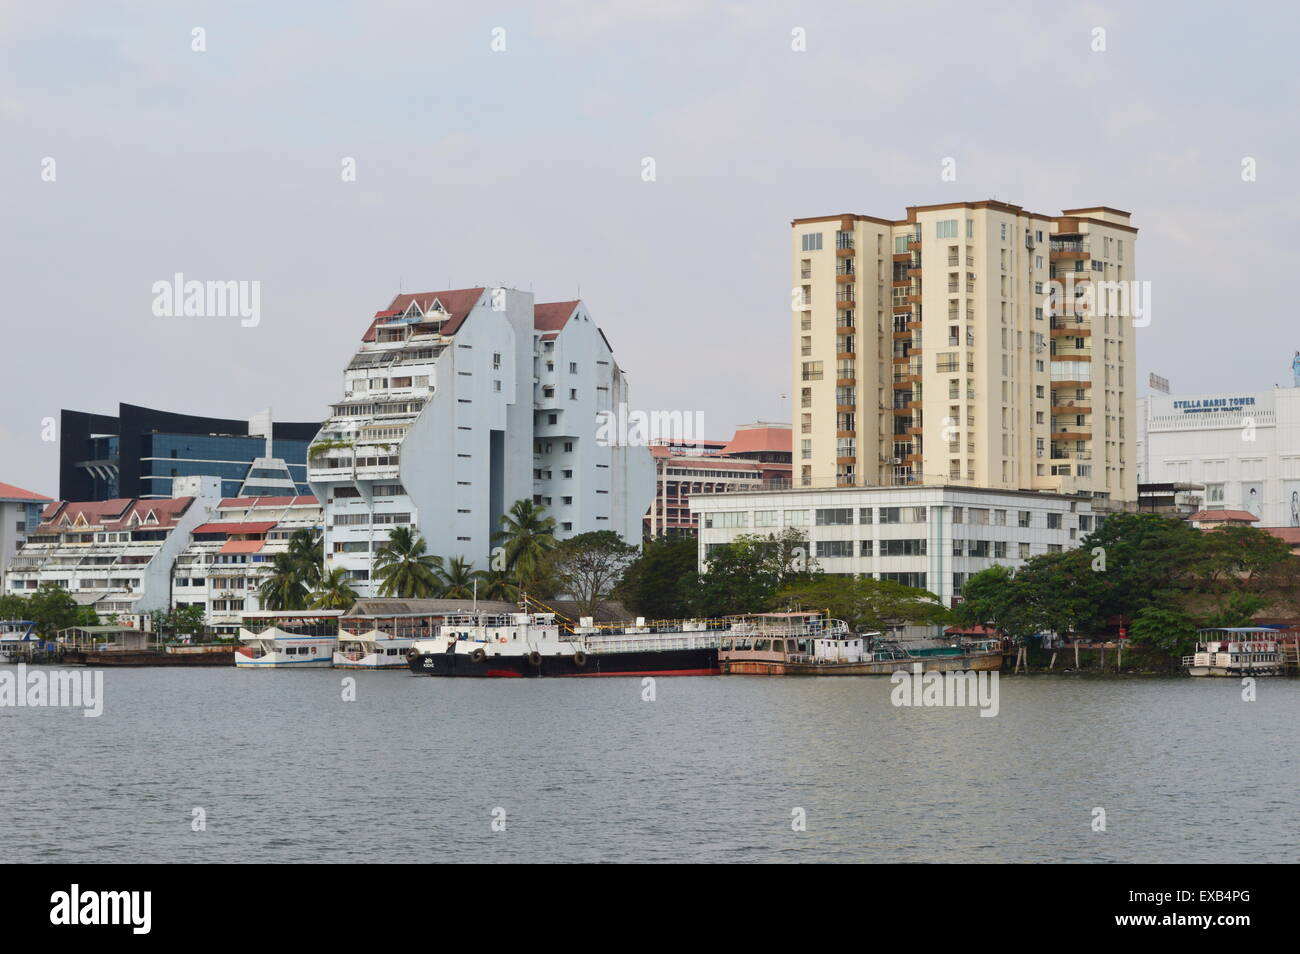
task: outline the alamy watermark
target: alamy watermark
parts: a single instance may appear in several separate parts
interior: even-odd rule
[[[0,670],[0,707],[65,708],[82,708],[84,717],[99,717],[103,711],[103,672],[99,670],[30,668],[24,663],[20,663],[11,669]]]
[[[1064,279],[1053,279],[1046,283],[1045,311],[1049,317],[1104,317],[1131,318],[1133,327],[1148,327],[1151,322],[1152,291],[1150,281],[1122,281],[1092,280],[1086,272],[1073,273],[1066,273]]]
[[[648,446],[652,444],[668,444],[702,453],[704,437],[704,416],[702,411],[653,411],[629,410],[627,404],[620,402],[616,410],[597,412],[596,442],[600,446]]]
[[[901,669],[891,674],[890,680],[894,687],[891,691],[891,703],[897,707],[979,707],[981,717],[996,717],[1000,708],[998,682],[999,673],[995,671],[934,671],[922,673],[922,664],[913,662],[910,672]]]
[[[254,280],[208,281],[186,280],[183,273],[176,272],[171,281],[161,280],[152,284],[153,301],[152,314],[157,317],[240,318],[241,327],[256,327],[260,322],[260,306],[261,296],[260,281]]]

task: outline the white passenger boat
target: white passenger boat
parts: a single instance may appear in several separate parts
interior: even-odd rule
[[[334,668],[347,669],[404,669],[408,667],[407,653],[415,641],[413,638],[395,637],[376,629],[361,633],[352,633],[345,630],[340,631],[338,645],[333,655]]]
[[[1198,632],[1199,640],[1194,655],[1183,657],[1183,666],[1191,676],[1213,676],[1236,677],[1282,674],[1283,664],[1279,650],[1276,630],[1265,627],[1204,628]]]
[[[40,645],[41,641],[35,631],[36,625],[32,620],[0,620],[0,663],[8,663],[17,662],[28,654],[32,648]]]
[[[240,668],[331,668],[334,663],[334,653],[338,643],[340,610],[327,611],[253,612],[241,614],[240,640],[243,644],[235,652],[235,665]]]

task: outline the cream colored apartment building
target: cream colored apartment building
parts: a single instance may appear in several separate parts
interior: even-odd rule
[[[1134,323],[1146,323],[1151,298],[1134,279],[1136,232],[1129,213],[1105,207],[1071,209],[1051,217],[996,200],[910,207],[903,221],[845,213],[793,220],[793,484],[804,487],[939,484],[1084,495],[1121,504],[1136,499]]]

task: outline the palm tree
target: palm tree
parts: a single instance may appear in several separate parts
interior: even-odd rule
[[[472,569],[473,564],[462,557],[452,557],[447,566],[440,574],[440,581],[443,587],[441,597],[451,599],[472,599],[475,593],[474,584],[482,575]]]
[[[517,602],[519,598],[519,590],[507,570],[494,570],[481,573],[478,594],[481,599]]]
[[[286,552],[274,555],[271,565],[271,575],[259,586],[259,598],[263,609],[280,611],[305,609],[309,590],[301,575],[301,566],[291,553]]]
[[[323,538],[311,530],[303,528],[294,531],[289,539],[288,551],[298,565],[301,579],[307,587],[314,588],[321,582],[323,559]]]
[[[351,586],[345,569],[337,566],[321,577],[311,595],[311,609],[336,609],[347,610],[356,601],[357,595]]]
[[[544,559],[558,544],[553,534],[556,524],[555,518],[544,515],[544,508],[528,499],[521,499],[514,503],[507,514],[502,515],[500,521],[503,529],[496,536],[497,541],[504,544],[506,566],[512,573],[514,581],[521,586],[526,586],[538,579]]]
[[[443,568],[443,561],[441,557],[426,553],[426,542],[408,526],[398,526],[391,531],[388,542],[377,551],[373,564],[375,576],[381,581],[379,596],[406,598],[428,598],[436,596],[441,590],[439,578]]]

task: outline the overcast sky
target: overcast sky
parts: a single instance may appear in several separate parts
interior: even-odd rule
[[[1137,277],[1152,282],[1153,323],[1138,333],[1139,372],[1169,376],[1176,394],[1244,390],[1288,383],[1300,326],[1285,289],[1300,257],[1297,189],[1297,11],[1290,4],[830,3],[588,2],[154,3],[0,3],[0,276],[5,294],[0,352],[0,481],[56,495],[58,445],[41,441],[41,421],[65,408],[112,413],[119,402],[239,419],[269,405],[278,420],[320,420],[341,393],[341,373],[373,313],[398,292],[502,284],[535,291],[539,301],[583,297],[608,336],[639,408],[703,410],[711,437],[754,419],[789,420],[789,219],[844,211],[902,218],[906,205],[997,198],[1044,214],[1099,203],[1131,211],[1139,229]],[[178,272],[192,279],[260,281],[262,321],[154,317],[152,285]],[[956,159],[957,181],[940,180],[943,158]],[[1257,182],[1242,181],[1242,158],[1256,160]],[[341,180],[343,158],[356,159],[356,182]],[[642,180],[643,158],[654,157],[656,181]],[[791,50],[794,29],[806,31],[806,52]],[[194,27],[205,30],[206,52],[192,50]],[[44,159],[54,158],[55,181],[43,181]],[[1105,51],[1093,51],[1096,27],[1105,30]],[[505,51],[492,50],[495,29],[504,29]]]

